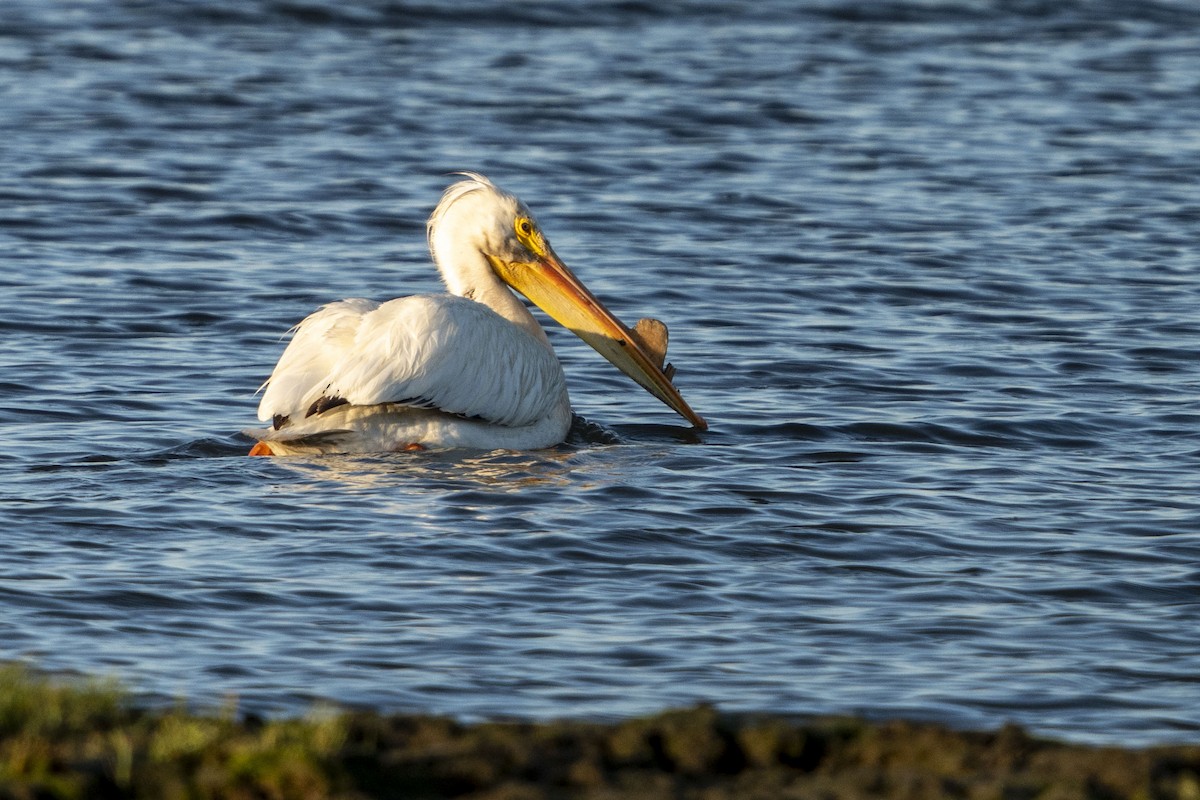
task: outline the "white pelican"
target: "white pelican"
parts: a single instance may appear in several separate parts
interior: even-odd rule
[[[251,455],[389,451],[426,448],[535,449],[562,443],[571,424],[572,412],[562,369],[541,326],[508,287],[513,287],[695,426],[703,430],[707,423],[689,407],[671,381],[672,367],[663,367],[665,325],[645,319],[632,331],[608,311],[559,259],[524,203],[477,173],[460,173],[467,178],[448,187],[426,225],[430,250],[449,294],[408,296],[382,303],[354,298],[326,305],[302,321],[266,383],[257,416],[273,426],[245,431],[258,441]]]

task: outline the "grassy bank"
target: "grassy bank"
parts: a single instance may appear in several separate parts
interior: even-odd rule
[[[1011,726],[994,733],[961,733],[930,725],[832,720],[795,723],[772,717],[727,716],[703,707],[610,724],[560,722],[459,724],[440,717],[362,713],[327,714],[301,720],[264,721],[232,714],[137,710],[115,684],[54,682],[20,667],[0,667],[0,798],[357,798],[651,798],[916,798],[943,797],[1015,799],[1118,798],[1200,800],[1200,746],[1137,749],[1093,748],[1038,740]]]

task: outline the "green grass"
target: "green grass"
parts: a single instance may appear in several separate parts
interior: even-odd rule
[[[233,714],[192,714],[181,708],[149,713],[132,708],[126,693],[113,682],[51,680],[22,666],[0,666],[0,797],[77,798],[149,796],[167,798],[323,798],[340,794],[331,779],[338,773],[334,766],[344,743],[344,719],[338,716],[257,723],[236,720]]]
[[[139,709],[114,681],[50,679],[23,666],[0,666],[0,800],[68,798],[438,798],[461,797],[518,800],[548,798],[705,798],[709,800],[772,798],[928,798],[1079,800],[1200,800],[1200,746],[1129,749],[1084,747],[1039,740],[1012,726],[990,733],[955,732],[936,725],[836,719],[797,722],[773,716],[727,716],[705,706],[609,724],[493,722],[465,725],[440,717],[359,712],[315,714],[303,719],[264,720],[238,717],[233,707],[210,712]]]

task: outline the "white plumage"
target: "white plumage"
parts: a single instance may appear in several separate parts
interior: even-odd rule
[[[352,298],[326,305],[303,320],[265,385],[257,416],[272,427],[245,431],[261,442],[251,453],[280,455],[297,453],[385,451],[412,447],[539,448],[562,442],[569,428],[572,414],[563,371],[541,327],[505,284],[518,288],[653,392],[702,427],[704,422],[687,407],[661,370],[661,355],[648,357],[634,335],[601,306],[558,259],[525,206],[480,175],[465,173],[468,178],[449,187],[427,225],[430,247],[450,294],[410,296],[382,303]],[[576,329],[579,319],[588,320],[589,330]]]

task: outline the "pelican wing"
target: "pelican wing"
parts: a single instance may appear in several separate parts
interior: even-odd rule
[[[345,403],[360,406],[388,403],[433,409],[508,426],[526,426],[548,415],[565,394],[564,378],[556,357],[548,347],[480,303],[449,295],[423,295],[397,299],[381,304],[357,298],[326,305],[300,323],[267,384],[258,412],[259,419],[308,415]]]

